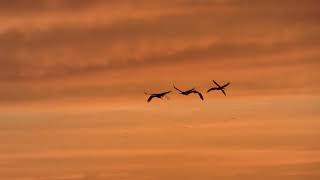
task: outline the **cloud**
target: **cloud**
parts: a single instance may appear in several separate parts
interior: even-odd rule
[[[299,6],[287,1],[277,2],[277,8],[274,8],[274,1],[245,2],[235,1],[188,1],[168,1],[139,2],[139,8],[128,1],[110,1],[114,7],[103,1],[86,2],[60,1],[43,1],[33,7],[2,3],[7,9],[18,10],[27,14],[8,15],[1,17],[7,20],[2,22],[6,27],[0,32],[0,78],[7,87],[1,89],[3,98],[7,101],[12,101],[53,98],[58,97],[86,97],[92,94],[103,95],[110,93],[118,97],[117,93],[107,90],[112,87],[129,96],[145,88],[154,88],[153,82],[157,82],[161,88],[173,77],[183,82],[187,80],[192,83],[196,81],[203,83],[214,76],[222,77],[227,68],[229,78],[252,86],[254,92],[263,89],[279,88],[280,83],[285,84],[281,89],[285,92],[294,88],[307,90],[301,86],[304,81],[315,81],[317,74],[314,69],[318,64],[317,58],[319,54],[317,50],[320,42],[317,36],[319,31],[317,1],[296,2]],[[297,82],[289,81],[283,82],[285,78],[279,77],[284,72],[294,75],[293,71],[298,71],[300,75]],[[196,68],[204,69],[194,78],[189,72]],[[256,78],[251,78],[247,73],[251,73],[256,77],[265,78],[265,85],[261,84]],[[125,84],[142,87],[133,89],[127,88]],[[238,90],[245,91],[245,86],[239,85]],[[63,87],[56,86],[60,83],[69,83]],[[102,76],[110,82],[104,85]],[[318,92],[317,87],[313,86],[311,91]],[[144,78],[145,82],[140,82],[139,78]],[[105,93],[100,93],[99,89],[104,89]],[[69,78],[78,80],[70,82]],[[76,92],[81,87],[81,92]]]

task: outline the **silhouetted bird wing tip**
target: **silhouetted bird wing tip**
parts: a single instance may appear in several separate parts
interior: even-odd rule
[[[204,100],[203,95],[200,93],[198,93],[201,99]]]
[[[148,98],[147,102],[149,102],[156,96],[152,96],[152,95]]]
[[[224,90],[222,90],[222,92],[226,97],[226,94]]]
[[[174,87],[177,91],[182,92],[182,91],[175,86]]]
[[[203,100],[204,99],[202,94],[198,91],[191,91],[194,93],[198,94],[201,100],[202,99]]]
[[[214,83],[215,84],[219,87],[221,86],[214,80],[212,80]]]
[[[229,84],[230,86],[230,82],[228,82],[228,83],[222,86],[222,88],[224,88],[228,86]]]

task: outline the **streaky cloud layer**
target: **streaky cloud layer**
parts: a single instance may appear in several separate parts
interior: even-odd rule
[[[320,22],[320,0],[261,0],[257,1],[241,0],[96,0],[89,1],[81,0],[1,0],[0,8],[0,179],[13,180],[41,180],[166,179],[277,180],[320,179],[319,111],[320,105],[320,60]],[[168,100],[157,100],[146,104],[147,97],[143,92],[155,93],[173,89],[173,84],[183,89],[195,88],[204,94],[204,102],[196,96],[184,97],[176,93],[170,94]],[[204,93],[213,85],[212,79],[222,84],[229,82],[226,98],[220,92]]]

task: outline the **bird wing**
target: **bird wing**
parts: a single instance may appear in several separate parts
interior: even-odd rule
[[[228,83],[222,86],[222,88],[223,88],[227,87],[230,83],[229,81]]]
[[[164,92],[163,95],[165,95],[169,93],[171,93],[171,91],[166,91],[168,92]]]
[[[174,88],[178,91],[182,93],[182,91],[176,87],[174,85]]]
[[[217,82],[213,80],[214,84],[215,84],[219,87],[221,87]]]
[[[211,88],[207,91],[207,93],[213,90],[217,90],[217,88],[215,87]]]
[[[168,92],[164,92],[158,95],[160,99],[161,98],[163,97],[172,91],[166,91]]]
[[[204,100],[203,96],[199,91],[198,93],[199,97],[203,100]]]
[[[224,90],[223,89],[221,90],[224,95],[226,96],[226,94]]]
[[[147,102],[150,102],[155,96],[151,95],[148,99]]]
[[[196,91],[191,91],[194,93],[198,94],[201,99],[203,100],[204,99],[202,94],[200,92]]]

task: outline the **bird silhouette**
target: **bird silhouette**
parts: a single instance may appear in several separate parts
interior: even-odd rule
[[[201,100],[204,100],[203,96],[200,92],[195,90],[195,88],[189,89],[191,90],[183,91],[179,89],[173,85],[176,90],[179,91],[180,94],[184,95],[188,95],[192,93],[198,94]]]
[[[220,90],[226,97],[225,88],[231,83],[229,82],[226,84],[222,86],[221,86],[216,82],[213,80],[213,83],[218,87],[213,87],[208,90],[207,93],[209,93],[211,91],[216,90]]]
[[[146,95],[150,95],[148,99],[147,100],[148,104],[153,98],[157,98],[161,99],[166,95],[172,92],[170,91],[165,91],[167,92],[160,93],[150,94],[145,92]]]

